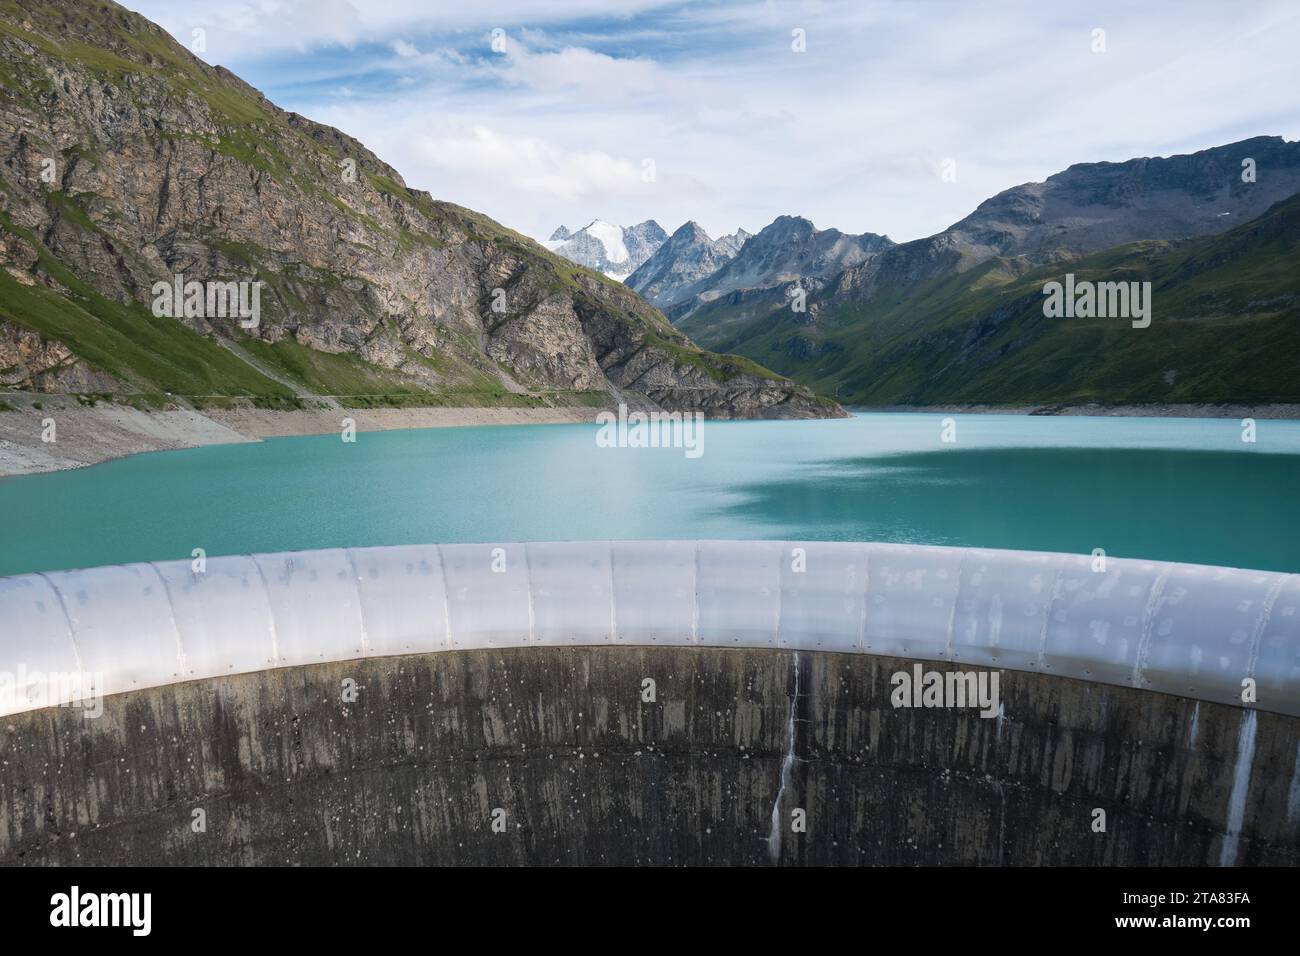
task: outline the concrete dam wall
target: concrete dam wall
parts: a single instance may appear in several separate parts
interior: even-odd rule
[[[545,863],[1294,864],[1300,861],[1300,651],[1297,576],[1058,555],[852,544],[640,542],[362,549],[133,566],[0,579],[0,668],[10,675],[0,738],[0,863]],[[971,672],[999,675],[997,706],[900,706],[898,674]],[[48,679],[66,670],[88,676],[79,684]],[[71,707],[89,684],[103,699]],[[1258,699],[1243,707],[1243,681],[1252,681]]]

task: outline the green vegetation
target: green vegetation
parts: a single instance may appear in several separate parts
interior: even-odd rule
[[[240,346],[262,364],[287,378],[308,391],[323,395],[428,397],[428,393],[411,385],[400,373],[373,365],[350,353],[326,353],[305,346],[290,338],[273,343],[249,339]]]
[[[202,396],[180,396],[194,408],[199,410],[218,409],[232,409],[249,407],[268,410],[299,410],[316,406],[298,396],[292,395],[222,396],[220,395]],[[134,400],[135,396],[120,400],[144,411],[153,406],[147,402],[143,405]],[[168,399],[169,403],[174,402],[176,395]]]
[[[378,191],[389,196],[407,201],[415,201],[407,188],[401,185],[388,176],[365,171],[365,176],[368,182]]]
[[[748,375],[763,380],[779,380],[779,376],[744,356],[709,352],[690,346],[666,340],[653,333],[647,333],[645,340],[646,346],[665,352],[678,364],[693,367],[703,372],[715,382],[724,383],[741,374]]]
[[[198,407],[308,408],[314,395],[351,407],[607,405],[608,393],[535,389],[521,395],[503,388],[499,373],[510,371],[483,354],[484,344],[456,329],[436,329],[438,348],[425,355],[406,344],[394,325],[390,337],[405,351],[404,372],[372,364],[355,355],[320,352],[288,337],[274,343],[248,337],[233,320],[200,333],[176,318],[154,317],[143,300],[138,277],[157,272],[157,253],[180,249],[217,271],[237,262],[240,278],[261,280],[263,328],[284,331],[333,310],[345,311],[352,326],[371,325],[384,310],[398,310],[372,275],[392,258],[393,270],[425,268],[438,250],[463,237],[478,247],[461,254],[464,261],[501,267],[527,308],[549,294],[563,294],[603,348],[629,350],[641,343],[721,384],[743,374],[771,381],[779,378],[745,357],[703,353],[627,287],[551,253],[530,239],[478,213],[409,189],[366,150],[338,132],[282,112],[233,75],[204,63],[159,28],[107,0],[0,0],[0,99],[36,139],[31,148],[54,153],[44,118],[54,100],[68,95],[49,81],[49,67],[67,68],[72,88],[97,86],[112,109],[136,109],[157,121],[123,147],[131,160],[159,166],[141,171],[168,202],[157,212],[172,248],[139,226],[139,210],[118,208],[94,192],[69,193],[36,185],[30,177],[0,178],[0,189],[18,198],[6,210],[43,203],[54,225],[39,235],[0,212],[0,229],[32,247],[38,259],[29,276],[0,269],[0,319],[64,344],[82,362],[119,380],[125,393],[116,400],[142,409],[189,402]],[[268,208],[304,211],[305,224],[275,222],[264,236],[235,226],[248,220],[230,212],[250,198],[238,188],[221,191],[222,201],[202,222],[171,222],[177,161],[187,171],[212,164],[214,179],[270,192]],[[97,119],[56,103],[70,120],[83,119],[80,138],[60,134],[61,174],[73,163],[102,164],[93,144],[107,141]],[[124,278],[104,295],[58,258],[99,268],[105,254],[125,261]],[[358,161],[358,183],[345,183],[336,170],[345,157]],[[281,238],[295,227],[308,241],[301,243]],[[92,405],[108,396],[88,393],[77,400]],[[112,276],[87,277],[112,284]]]
[[[61,214],[88,232],[100,232],[99,228],[90,218],[77,200],[82,196],[94,196],[90,193],[83,193],[71,196],[61,190],[55,189],[49,191],[46,195],[47,201],[58,208]]]
[[[960,274],[943,276],[905,294],[874,299],[867,308],[827,306],[814,325],[791,326],[788,309],[780,309],[714,338],[700,336],[708,347],[733,348],[847,404],[1036,404],[1251,403],[1300,401],[1300,198],[1280,202],[1259,218],[1220,235],[1175,243],[1141,242],[1017,275],[1012,264],[995,259]],[[1080,281],[1152,281],[1153,319],[1150,328],[1134,329],[1124,318],[1045,318],[1042,311],[1044,282],[1060,280],[1069,271]]]
[[[21,38],[50,56],[76,63],[106,80],[119,84],[130,74],[151,73],[163,76],[175,87],[206,102],[214,113],[233,123],[251,123],[267,118],[270,112],[249,88],[223,81],[215,69],[204,64],[160,30],[121,30],[109,25],[121,19],[122,10],[103,0],[83,0],[71,9],[17,4],[12,0],[3,0],[0,5],[0,33]],[[72,39],[54,39],[68,33],[65,24],[112,36],[117,46],[113,50]],[[19,25],[28,20],[40,22],[43,32],[25,30]]]
[[[37,283],[25,285],[6,271],[0,271],[0,317],[66,345],[75,355],[127,382],[181,394],[291,394],[282,385],[262,375],[220,346],[173,319],[155,317],[142,304],[126,305],[104,297],[77,278],[53,256],[35,236],[0,214],[0,227],[23,238],[38,252],[40,268],[69,291],[65,295]]]

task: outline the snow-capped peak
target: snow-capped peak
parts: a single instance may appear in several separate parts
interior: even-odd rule
[[[549,239],[541,243],[547,248],[579,264],[602,272],[612,278],[622,280],[649,258],[668,237],[655,220],[648,220],[626,228],[597,218],[585,227],[572,232],[562,226],[556,229]]]
[[[606,259],[613,264],[628,262],[629,255],[623,236],[624,231],[622,227],[597,219],[587,226],[584,231],[600,242],[604,246]]]

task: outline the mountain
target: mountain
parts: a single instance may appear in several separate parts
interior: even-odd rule
[[[1000,404],[1013,405],[1095,404],[1256,404],[1300,402],[1300,194],[1272,206],[1261,216],[1219,235],[1173,241],[1148,240],[1024,270],[1021,263],[995,258],[959,273],[923,282],[910,296],[835,315],[838,324],[826,330],[820,318],[792,333],[786,316],[774,314],[747,329],[748,341],[756,353],[802,361],[802,379],[854,403],[901,405]],[[1044,315],[1044,285],[1062,281],[1068,272],[1079,282],[1151,282],[1152,317],[1149,327],[1137,329],[1123,318],[1049,318]]]
[[[863,300],[900,281],[914,284],[918,278],[965,269],[989,259],[1022,257],[1034,264],[1069,258],[1145,239],[1178,239],[1219,233],[1259,216],[1271,205],[1300,191],[1300,143],[1288,143],[1279,137],[1258,137],[1188,155],[1074,165],[1042,182],[1009,188],[981,204],[973,213],[934,237],[900,245],[889,255],[847,271],[838,291],[842,297]],[[1248,158],[1256,162],[1256,182],[1242,182],[1242,161]]]
[[[624,245],[628,252],[626,271],[621,278],[625,278],[653,255],[656,250],[667,240],[668,236],[664,229],[655,221],[649,220],[624,230]]]
[[[796,286],[807,292],[820,289],[826,279],[849,267],[866,262],[894,244],[886,237],[873,234],[849,235],[835,229],[817,230],[811,221],[801,217],[781,216],[752,237],[743,231],[713,242],[696,223],[688,223],[674,236],[678,241],[665,243],[652,258],[626,281],[678,325],[707,304],[723,299],[733,307],[750,298],[777,305],[788,302],[788,292]]]
[[[977,266],[944,288],[932,285],[925,294],[852,328],[839,385],[866,401],[924,405],[955,403],[1025,404],[1300,403],[1300,198],[1299,194],[1277,204],[1257,218],[1220,235],[1177,241],[1144,241],[1037,268],[1013,278],[990,282],[997,269]],[[1079,282],[1150,281],[1152,310],[1150,327],[1134,329],[1128,320],[1111,318],[1045,318],[1043,287],[1068,272]],[[920,316],[919,328],[903,335],[897,331]]]
[[[707,290],[695,291],[708,299],[736,289],[748,289],[797,280],[803,277],[823,277],[868,261],[881,251],[894,245],[887,237],[869,233],[858,235],[845,234],[836,229],[817,230],[811,221],[798,216],[781,216],[744,243],[733,259],[708,279]]]
[[[609,404],[618,398],[726,417],[832,415],[840,409],[747,360],[703,352],[633,292],[480,215],[406,186],[399,174],[352,137],[277,107],[225,68],[207,66],[153,23],[106,0],[54,0],[0,8],[0,387],[105,394],[152,404],[249,402],[270,407],[402,405]],[[247,323],[224,312],[214,294],[235,289],[260,293],[260,312]],[[160,308],[178,275],[186,294],[176,309]]]
[[[745,243],[753,235],[742,228],[738,228],[736,233],[724,236],[715,241],[715,245],[718,250],[732,257],[736,255]]]
[[[988,292],[1009,309],[1016,280],[1045,265],[1062,274],[1078,258],[1141,241],[1173,242],[1219,234],[1257,219],[1278,202],[1300,192],[1300,145],[1274,137],[1258,137],[1184,156],[1075,165],[1043,182],[1014,187],[981,204],[972,214],[935,236],[896,245],[827,279],[808,299],[807,313],[795,314],[781,298],[738,294],[701,304],[677,326],[707,347],[732,349],[854,402],[902,403],[916,401],[915,381],[884,373],[882,356],[894,348],[927,347],[956,314],[969,315],[967,297]],[[1004,375],[1021,376],[1018,349],[1006,349]],[[925,401],[956,402],[945,393],[942,376]],[[1255,160],[1256,182],[1242,182],[1243,159]],[[1048,401],[1046,397],[1025,390],[1016,401]],[[1247,383],[1234,381],[1228,391],[1253,392]],[[1180,336],[1192,327],[1178,324],[1168,331]],[[1095,395],[1090,401],[1119,401]]]
[[[661,306],[675,302],[683,289],[714,273],[735,256],[749,235],[742,228],[735,235],[713,240],[697,223],[691,221],[684,224],[655,251],[643,264],[623,281],[653,304]]]
[[[652,255],[669,237],[656,221],[648,220],[631,227],[623,227],[601,220],[596,220],[573,233],[563,226],[558,227],[546,244],[549,249],[573,262],[602,273],[611,278],[622,280],[633,272]]]

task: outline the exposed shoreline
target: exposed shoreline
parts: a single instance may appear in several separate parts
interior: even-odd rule
[[[522,408],[493,407],[277,410],[250,408],[142,411],[123,404],[82,405],[74,396],[3,393],[2,400],[14,410],[0,410],[0,477],[69,470],[135,454],[172,449],[258,441],[263,438],[341,433],[343,417],[354,419],[357,432],[425,428],[594,422],[600,409],[590,407]],[[1300,419],[1300,404],[1238,405],[1164,404],[1135,406],[1063,405],[994,406],[982,405],[912,406],[853,406],[852,412],[930,414],[994,414],[1216,418]],[[41,441],[46,418],[55,420],[56,441],[48,443]]]
[[[81,405],[70,395],[4,395],[2,399],[17,410],[0,412],[0,477],[69,470],[145,452],[259,441],[263,438],[341,433],[343,418],[352,419],[358,432],[424,428],[593,422],[600,409],[589,407],[519,408],[488,407],[291,410],[278,411],[253,408],[209,409],[201,412],[188,409],[145,411],[118,404]],[[51,418],[55,423],[55,442],[42,442],[43,422]]]

